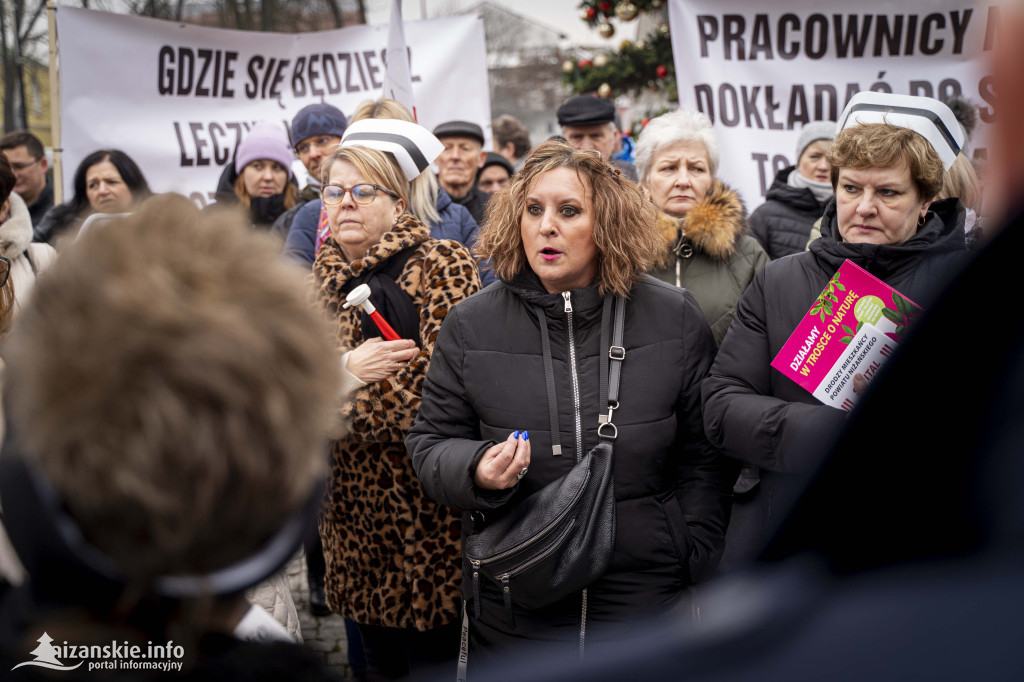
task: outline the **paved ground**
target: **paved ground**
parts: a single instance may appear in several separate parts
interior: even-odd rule
[[[308,607],[308,589],[304,557],[300,554],[286,568],[289,585],[299,615],[302,635],[306,645],[322,654],[328,666],[348,680],[354,679],[347,658],[347,644],[343,619],[337,615],[332,615],[325,618],[317,618],[310,614]]]

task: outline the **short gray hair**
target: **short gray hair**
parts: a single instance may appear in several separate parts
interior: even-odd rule
[[[711,178],[717,177],[719,162],[719,152],[717,140],[710,120],[702,113],[683,110],[677,110],[652,119],[639,135],[636,148],[636,165],[640,184],[646,185],[656,154],[665,147],[682,142],[702,142],[705,146],[710,164]]]

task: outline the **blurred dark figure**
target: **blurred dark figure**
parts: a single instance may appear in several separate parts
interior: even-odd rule
[[[473,680],[520,680],[528,666],[530,682],[573,679],[595,682],[618,680],[1024,680],[1024,622],[1024,495],[1021,491],[1024,393],[1024,319],[1004,313],[1005,302],[999,295],[1024,246],[1024,129],[1014,117],[1000,118],[992,139],[999,195],[1006,198],[1003,226],[930,309],[853,414],[828,459],[755,570],[724,580],[703,595],[700,626],[689,626],[687,618],[665,619],[633,631],[631,641],[590,655],[583,668],[565,661],[536,660],[480,672]],[[1021,110],[1024,100],[1024,6],[1005,7],[994,71],[1002,114]]]
[[[334,351],[323,323],[309,305],[302,271],[281,260],[272,239],[249,232],[240,216],[201,216],[194,204],[180,196],[160,196],[145,203],[134,215],[85,234],[39,282],[6,347],[8,433],[0,463],[4,524],[28,574],[25,587],[0,590],[0,678],[18,666],[17,679],[46,677],[46,668],[63,669],[62,679],[96,679],[91,663],[113,663],[108,679],[149,679],[158,673],[132,664],[156,660],[183,665],[166,673],[176,679],[317,680],[331,677],[318,654],[281,640],[282,627],[247,604],[242,591],[279,571],[296,552],[321,503],[325,438],[340,377],[332,364],[320,366]],[[125,651],[137,646],[144,656],[128,656]]]

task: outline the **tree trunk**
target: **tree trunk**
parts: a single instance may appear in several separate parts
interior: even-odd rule
[[[357,0],[357,4],[359,20],[360,24],[364,25],[367,23],[366,10],[365,0]]]
[[[27,122],[24,91],[24,69],[21,48],[21,28],[24,17],[24,0],[15,0],[14,7],[14,39],[13,50],[14,72],[14,86],[15,104],[13,125],[15,129],[27,129]]]
[[[3,116],[5,133],[16,129],[14,125],[14,72],[12,60],[12,51],[8,43],[7,14],[5,8],[0,8],[0,58],[2,64],[4,83],[4,95]]]

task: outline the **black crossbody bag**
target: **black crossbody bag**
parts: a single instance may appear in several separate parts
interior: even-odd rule
[[[615,539],[615,504],[612,471],[613,444],[618,434],[611,415],[617,409],[621,367],[626,352],[622,344],[625,304],[623,297],[613,298],[609,295],[605,299],[602,317],[601,348],[608,348],[608,360],[600,363],[600,393],[608,396],[607,413],[599,416],[599,443],[581,458],[567,474],[517,503],[509,512],[466,540],[464,553],[472,568],[473,597],[476,617],[480,617],[480,580],[491,580],[502,591],[509,620],[513,625],[512,604],[528,609],[541,608],[583,589],[604,573],[610,563]],[[552,432],[557,438],[558,428],[549,338],[543,311],[539,311]]]

